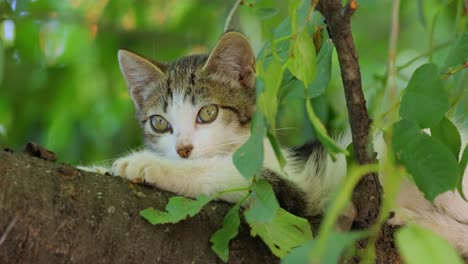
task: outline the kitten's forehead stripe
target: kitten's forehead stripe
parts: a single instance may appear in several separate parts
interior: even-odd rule
[[[148,118],[148,114],[160,111],[163,116],[169,112],[174,103],[175,97],[178,93],[183,101],[193,106],[199,107],[208,104],[215,104],[232,113],[229,119],[223,120],[226,122],[237,122],[242,129],[249,125],[255,108],[255,89],[245,89],[245,87],[236,87],[231,84],[220,81],[220,76],[205,72],[203,69],[208,57],[207,55],[193,55],[181,59],[177,61],[166,64],[164,69],[165,75],[165,80],[159,83],[157,88],[161,92],[154,91],[145,101],[142,111],[141,118]]]
[[[195,95],[193,94],[192,93],[191,101],[192,105],[195,105],[196,101],[195,99]]]
[[[165,99],[168,100],[173,100],[173,95],[172,91],[171,86],[167,86]]]
[[[191,73],[190,84],[193,86],[195,86],[195,81],[196,75],[195,77],[195,72],[193,72]]]
[[[189,88],[188,86],[184,92],[183,100],[186,101],[187,101],[188,97],[192,95],[193,95],[192,87],[189,86]]]

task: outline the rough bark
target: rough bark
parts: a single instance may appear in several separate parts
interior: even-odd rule
[[[358,56],[354,44],[351,28],[351,18],[358,6],[356,0],[350,0],[347,5],[343,7],[340,0],[322,0],[317,3],[316,8],[324,17],[327,24],[327,28],[330,35],[336,48],[339,62],[347,106],[352,135],[355,159],[360,164],[367,164],[376,162],[374,153],[370,144],[369,132],[371,123],[369,119],[362,87],[360,69],[358,61]],[[359,229],[365,229],[371,227],[376,221],[380,211],[380,205],[382,193],[382,188],[375,172],[364,176],[357,185],[353,194],[353,202],[357,210],[357,214],[352,227]],[[385,224],[380,231],[379,238],[376,244],[376,263],[402,263],[394,246],[393,235],[395,228]],[[363,249],[366,245],[366,240],[358,241],[358,246]],[[355,258],[355,262],[360,261]]]
[[[220,226],[229,206],[221,202],[210,203],[196,216],[176,224],[152,226],[139,216],[139,211],[148,207],[163,209],[170,194],[146,187],[133,184],[119,178],[84,172],[67,165],[49,162],[36,158],[0,150],[0,263],[222,263],[211,250],[209,239]],[[239,236],[231,242],[230,263],[274,263],[278,262],[261,240],[250,237],[248,228],[242,224]]]
[[[330,34],[337,52],[346,99],[352,135],[355,159],[360,164],[367,164],[376,162],[373,153],[369,153],[369,135],[370,121],[366,107],[366,103],[362,88],[360,70],[356,51],[351,30],[351,17],[357,7],[357,2],[352,0],[343,8],[340,0],[323,0],[318,2],[316,9],[324,16]],[[357,216],[354,222],[354,226],[360,229],[368,228],[374,224],[379,213],[382,190],[376,174],[368,174],[363,177],[356,187],[353,196],[353,201],[357,209]]]

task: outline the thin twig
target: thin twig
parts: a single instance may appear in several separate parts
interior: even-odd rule
[[[442,77],[443,80],[445,80],[454,74],[468,67],[468,62],[463,63],[465,64],[460,65],[457,67],[446,72]]]
[[[237,0],[232,8],[229,13],[228,18],[227,16],[224,28],[224,32],[228,31],[230,29],[231,23],[231,22],[236,11],[238,7],[242,1],[243,0]]]
[[[400,71],[405,68],[409,66],[416,61],[427,56],[432,52],[435,50],[440,50],[440,49],[448,47],[453,41],[448,41],[443,43],[442,43],[435,46],[431,49],[409,60],[405,63],[397,67],[397,71]]]
[[[10,222],[5,231],[0,238],[0,247],[6,239],[6,238],[11,231],[15,225],[17,221],[17,216],[15,216],[11,222]]]

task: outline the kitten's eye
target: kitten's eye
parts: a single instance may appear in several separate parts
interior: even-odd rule
[[[218,109],[217,105],[208,105],[203,107],[202,107],[199,112],[197,118],[197,123],[209,123],[213,122],[216,118],[218,114]]]
[[[154,115],[150,117],[150,123],[154,131],[158,133],[164,133],[170,130],[171,128],[170,124],[166,119],[159,115]]]

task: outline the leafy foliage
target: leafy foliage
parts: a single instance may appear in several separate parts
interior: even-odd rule
[[[459,177],[457,160],[446,146],[421,131],[417,125],[410,121],[403,120],[395,124],[394,129],[393,147],[398,159],[404,163],[411,174],[420,190],[424,192],[427,197],[432,200],[440,193],[453,189],[457,186]]]
[[[414,225],[409,225],[401,228],[396,234],[396,244],[406,263],[410,264],[423,263],[431,264],[442,263],[464,263],[452,247],[445,240],[428,230]]]
[[[290,58],[290,62],[287,64],[290,71],[295,77],[303,82],[305,87],[314,81],[316,74],[316,58],[314,45],[312,40],[307,31],[304,29],[299,32],[291,41],[292,48]]]
[[[259,235],[265,243],[276,256],[283,257],[294,248],[299,246],[312,238],[311,228],[307,220],[294,215],[279,207],[271,222],[262,223],[260,222],[249,222],[251,229],[251,234],[254,236]]]
[[[27,140],[37,141],[56,151],[64,160],[77,162],[94,161],[119,155],[127,149],[141,144],[140,133],[133,119],[132,105],[116,62],[117,48],[126,48],[159,60],[173,60],[189,53],[207,52],[222,32],[226,3],[222,1],[186,1],[183,5],[176,1],[131,2],[122,0],[102,1],[26,1],[6,1],[1,4],[0,43],[0,143],[19,147]],[[341,253],[351,246],[353,241],[364,236],[375,237],[377,228],[365,233],[335,234],[332,228],[340,212],[346,206],[354,186],[364,172],[375,171],[375,167],[350,167],[349,174],[324,217],[324,223],[314,240],[307,220],[292,215],[280,208],[269,185],[258,177],[263,161],[263,147],[266,135],[283,167],[285,162],[279,149],[279,144],[292,145],[315,139],[320,140],[331,156],[348,152],[336,144],[327,131],[342,131],[347,125],[346,110],[334,47],[320,13],[312,11],[311,1],[301,0],[284,1],[262,0],[249,0],[239,7],[239,23],[257,51],[257,111],[252,122],[251,136],[233,157],[233,161],[243,176],[252,180],[248,196],[233,207],[225,217],[223,225],[212,237],[213,249],[224,262],[228,260],[229,241],[236,236],[241,216],[245,217],[253,235],[258,235],[286,263],[295,263],[315,256],[322,263],[335,263]],[[376,127],[384,129],[393,149],[381,167],[384,173],[392,175],[403,165],[411,178],[430,200],[442,192],[456,188],[463,195],[461,185],[468,160],[468,148],[462,149],[461,138],[453,117],[460,116],[466,121],[468,109],[466,58],[468,53],[466,25],[468,18],[463,12],[463,0],[443,1],[401,1],[400,26],[397,60],[397,92],[401,92],[401,101],[389,100],[387,59],[388,21],[383,19],[390,9],[391,1],[359,0],[359,11],[352,17],[355,42],[358,50],[367,104]],[[397,244],[406,261],[412,263],[424,256],[430,264],[441,259],[458,261],[450,247],[435,235],[415,226],[407,226],[397,236]],[[164,212],[149,208],[140,213],[152,224],[174,223],[196,214],[214,197],[201,196],[194,200],[181,197],[171,198]],[[394,201],[385,195],[380,218],[384,219]],[[389,193],[398,188],[398,179],[393,179],[383,187]],[[430,128],[431,134],[424,133],[423,128]],[[119,144],[108,144],[118,139]]]
[[[171,198],[166,206],[166,212],[156,210],[152,208],[148,208],[140,212],[140,215],[154,225],[158,224],[171,223],[176,223],[184,219],[188,216],[193,216],[197,214],[205,205],[214,198],[203,195],[201,195],[195,200],[183,197],[176,196]]]
[[[218,229],[215,233],[210,240],[213,244],[211,248],[224,262],[227,262],[229,255],[229,244],[230,240],[237,236],[240,223],[240,216],[239,212],[240,208],[240,204],[236,204],[238,205],[233,206],[225,216],[222,228]]]
[[[263,143],[266,132],[265,120],[261,112],[256,112],[253,118],[252,123],[251,135],[245,144],[237,151],[233,157],[233,162],[236,166],[239,171],[245,178],[249,179],[258,174],[261,168],[263,161]]]
[[[447,93],[444,91],[442,82],[438,74],[437,66],[432,64],[428,64],[420,67],[415,71],[404,93],[401,103],[400,113],[403,118],[409,120],[416,122],[421,128],[427,128],[435,125],[439,122],[450,107]],[[418,105],[418,107],[413,106]]]
[[[450,150],[456,159],[460,153],[461,145],[461,137],[459,132],[455,125],[448,118],[444,117],[441,121],[430,129],[432,138],[433,137],[438,140],[450,149]]]
[[[465,32],[455,43],[453,47],[448,54],[443,66],[444,70],[466,62],[468,58],[468,32]]]
[[[245,216],[248,223],[268,223],[272,222],[280,207],[271,186],[267,181],[263,180],[259,180],[252,188],[252,193],[251,197],[252,201],[249,208],[245,211]]]

